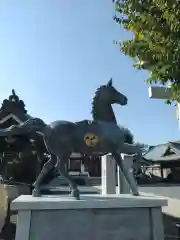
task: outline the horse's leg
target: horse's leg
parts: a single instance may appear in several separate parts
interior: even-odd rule
[[[54,166],[56,165],[57,161],[57,157],[55,155],[51,155],[49,160],[45,163],[43,167],[34,184],[33,183],[34,189],[32,193],[33,196],[37,197],[41,196],[40,187],[41,184],[45,177]]]
[[[42,162],[43,162],[41,154],[37,152],[36,157],[37,155],[37,163],[36,174],[36,178],[37,178],[41,171],[42,167]]]
[[[78,201],[80,198],[80,194],[78,189],[77,186],[76,182],[72,180],[72,179],[69,175],[66,169],[66,165],[70,157],[70,155],[66,156],[68,155],[59,155],[58,158],[58,162],[56,167],[57,167],[60,172],[61,175],[66,179],[69,184],[71,191],[71,195],[77,199]]]
[[[121,146],[120,152],[122,153],[129,154],[136,154],[136,157],[134,159],[135,161],[133,163],[132,169],[136,169],[140,167],[141,165],[140,166],[140,162],[142,159],[142,151],[139,145],[133,144],[131,144],[123,143]]]
[[[123,161],[120,154],[118,153],[112,153],[113,156],[117,164],[120,168],[126,179],[132,191],[133,195],[139,196],[137,195],[139,195],[138,186],[137,186],[135,181],[131,176],[125,167],[123,163]]]

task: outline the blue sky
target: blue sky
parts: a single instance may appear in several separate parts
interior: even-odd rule
[[[127,95],[129,100],[128,105],[124,107],[118,106],[114,107],[115,112],[119,123],[128,127],[134,133],[135,139],[148,144],[154,144],[161,143],[171,140],[178,140],[179,136],[178,121],[177,123],[175,108],[164,104],[162,100],[153,100],[148,98],[148,88],[144,81],[148,76],[145,71],[140,71],[133,69],[131,59],[120,53],[118,47],[113,44],[113,40],[124,40],[128,38],[129,34],[123,31],[112,19],[114,12],[113,6],[111,0],[93,0],[89,1],[79,0],[26,0],[18,0],[14,1],[10,0],[0,0],[0,100],[4,100],[10,94],[13,87],[19,95],[24,101],[29,112],[33,116],[41,117],[47,122],[59,119],[74,121],[85,119],[91,119],[91,102],[95,91],[98,86],[107,82],[110,77],[113,77],[114,84],[117,89]]]

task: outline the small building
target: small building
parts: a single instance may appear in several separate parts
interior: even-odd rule
[[[148,164],[143,164],[142,168],[144,172],[148,175],[149,174],[155,176],[159,178],[163,181],[174,182],[180,182],[180,141],[172,141],[164,144],[160,144],[155,146],[151,146],[144,156],[143,155],[145,162]]]

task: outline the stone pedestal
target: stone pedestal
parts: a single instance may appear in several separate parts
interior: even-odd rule
[[[110,194],[115,194],[116,192],[116,164],[114,158],[110,155],[104,155],[106,156],[102,156],[101,163],[101,179],[102,193],[103,195]]]
[[[117,176],[118,182],[117,193],[119,194],[130,193],[130,187],[124,176],[124,175],[118,165],[117,170]],[[133,163],[133,156],[125,154],[121,154],[121,155],[124,165],[128,171],[129,174],[131,178],[135,181],[131,167],[132,167]]]
[[[136,197],[126,194],[122,195],[109,195],[105,196],[99,195],[82,195],[79,201],[67,196],[48,196],[39,198],[35,198],[31,196],[23,195],[14,200],[11,205],[12,209],[18,211],[18,221],[16,233],[16,240],[55,240],[59,239],[66,240],[110,240],[162,240],[164,239],[162,219],[161,206],[168,204],[165,199],[146,196],[140,196]]]

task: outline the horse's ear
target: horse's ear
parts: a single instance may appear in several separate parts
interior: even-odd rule
[[[107,86],[110,86],[108,87],[112,86],[112,78],[108,81]]]

